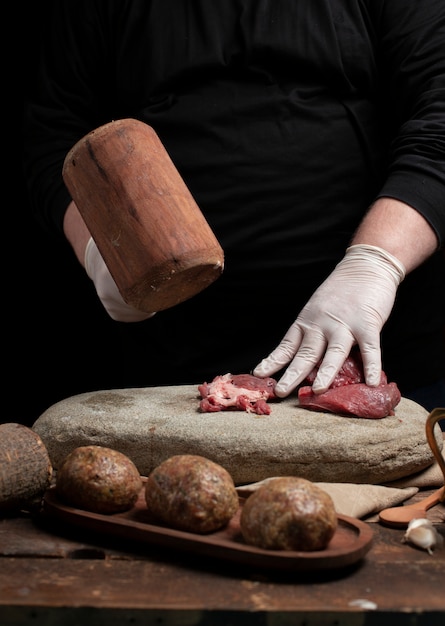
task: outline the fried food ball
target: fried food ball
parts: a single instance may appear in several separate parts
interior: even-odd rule
[[[323,550],[327,547],[337,528],[338,520],[333,501],[329,494],[310,481],[302,478],[290,476],[272,479],[260,487],[248,497],[241,512],[240,521],[241,532],[246,543],[261,548],[278,550],[309,551]]]
[[[185,454],[170,457],[157,466],[149,475],[145,489],[145,498],[148,509],[158,520],[173,528],[201,534],[209,533],[224,527],[238,510],[239,500],[232,477],[222,466],[200,455]]]
[[[133,507],[143,486],[140,474],[134,463],[125,454],[113,449],[96,445],[76,447],[64,460],[56,475],[56,493],[58,497],[69,505],[89,511],[104,514],[109,514],[127,511]]]

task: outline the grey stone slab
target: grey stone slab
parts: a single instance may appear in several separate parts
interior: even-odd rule
[[[268,417],[240,411],[200,413],[197,386],[183,386],[104,390],[76,395],[54,404],[39,417],[33,426],[46,445],[53,465],[56,469],[68,453],[78,446],[95,444],[117,449],[131,458],[142,475],[148,475],[155,466],[172,455],[189,453],[202,455],[224,466],[232,475],[237,484],[252,482],[279,475],[297,475],[316,482],[348,482],[376,484],[399,479],[420,471],[433,464],[434,458],[426,440],[425,425],[428,412],[417,404],[403,397],[393,416],[380,419],[354,418],[307,410],[299,407],[295,396],[271,404],[272,412]],[[440,448],[444,445],[439,427],[436,436]]]

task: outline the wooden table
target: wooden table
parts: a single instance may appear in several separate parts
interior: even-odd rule
[[[243,566],[157,549],[151,546],[123,543],[106,536],[98,537],[77,527],[53,528],[55,522],[25,515],[0,519],[0,625],[73,626],[173,625],[190,626],[384,626],[442,626],[445,622],[445,547],[432,555],[401,542],[404,531],[385,527],[376,521],[369,521],[374,534],[372,547],[363,560],[345,569],[312,574],[256,571]],[[445,506],[441,504],[430,510],[429,515],[445,538]],[[429,492],[424,491],[413,498],[425,497]]]

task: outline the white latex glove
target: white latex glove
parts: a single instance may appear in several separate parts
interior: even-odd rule
[[[405,269],[401,262],[381,248],[359,243],[348,248],[343,259],[312,296],[275,350],[254,369],[253,374],[260,377],[271,376],[289,363],[288,368],[276,386],[276,394],[281,397],[286,396],[298,386],[322,359],[318,373],[312,387],[314,392],[319,393],[327,390],[347,357],[353,345],[358,344],[362,357],[366,384],[373,386],[379,385],[381,373],[380,332],[393,307],[398,286],[405,276]]]
[[[151,313],[143,312],[125,303],[93,239],[94,238],[90,238],[86,246],[84,259],[86,272],[95,285],[96,291],[105,309],[112,319],[122,322],[139,322],[151,317],[156,313]]]

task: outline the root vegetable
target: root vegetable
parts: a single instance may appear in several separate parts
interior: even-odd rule
[[[52,465],[46,447],[38,434],[28,427],[17,423],[0,424],[0,512],[12,513],[22,510],[31,511],[36,509],[40,506],[43,495],[50,485],[53,472]]]

